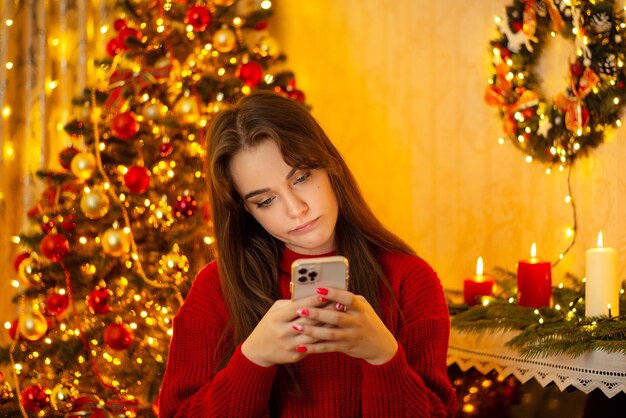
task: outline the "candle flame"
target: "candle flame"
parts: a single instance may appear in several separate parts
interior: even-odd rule
[[[482,257],[478,257],[476,267],[476,275],[478,276],[482,276],[483,274],[483,261]]]
[[[603,235],[601,230],[600,229],[598,236],[597,243],[597,247],[601,248],[602,246],[603,248]]]
[[[534,241],[531,246],[531,250],[530,254],[531,258],[535,258],[537,253],[536,247],[536,243]]]

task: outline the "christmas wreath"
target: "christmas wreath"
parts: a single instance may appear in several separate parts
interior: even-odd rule
[[[486,103],[498,107],[506,137],[527,156],[528,161],[537,160],[551,164],[568,165],[603,142],[606,130],[621,125],[619,115],[622,102],[626,99],[623,36],[626,26],[623,19],[623,11],[615,12],[613,0],[516,0],[507,7],[504,17],[496,17],[498,36],[490,42],[493,55],[493,73],[485,94]],[[562,91],[551,100],[541,96],[540,78],[532,72],[547,38],[559,35],[574,41],[577,55],[569,61],[568,80]]]

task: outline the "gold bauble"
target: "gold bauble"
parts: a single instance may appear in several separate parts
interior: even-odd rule
[[[90,189],[89,192],[84,192],[80,201],[80,208],[88,219],[98,219],[103,217],[108,212],[109,206],[109,199],[104,191],[97,189]]]
[[[200,115],[199,110],[198,104],[196,98],[191,96],[184,96],[176,102],[174,109],[174,113],[181,119],[183,123],[192,124],[198,121]]]
[[[45,316],[37,309],[33,309],[28,311],[19,317],[18,325],[20,336],[32,341],[40,340],[46,333],[48,329],[48,325]]]
[[[28,287],[34,284],[40,283],[41,279],[41,261],[37,253],[32,253],[29,257],[23,260],[20,264],[18,268],[18,275],[22,284]]]
[[[12,400],[14,398],[14,394],[11,385],[7,382],[3,380],[1,381],[0,382],[0,405]]]
[[[71,161],[71,170],[74,175],[79,178],[85,180],[91,178],[93,173],[96,168],[96,161],[95,156],[91,153],[86,152],[82,152],[75,155]]]
[[[263,37],[258,43],[256,47],[259,53],[263,56],[275,57],[279,55],[280,49],[278,41],[273,37],[268,35]]]
[[[50,397],[50,403],[54,410],[62,413],[66,413],[71,411],[74,403],[79,396],[79,392],[77,388],[73,385],[69,383],[60,383],[55,385],[51,392]]]
[[[143,108],[142,114],[146,119],[151,120],[155,120],[163,116],[163,105],[155,101],[156,102],[148,102]]]
[[[236,0],[214,0],[213,3],[217,6],[227,7],[232,5],[235,1]]]
[[[237,43],[236,36],[232,30],[225,26],[215,32],[213,39],[213,45],[216,50],[222,53],[230,52],[234,49]]]
[[[108,254],[114,257],[119,257],[129,252],[130,246],[130,235],[123,230],[115,228],[111,228],[106,230],[102,236],[101,244],[104,251]]]

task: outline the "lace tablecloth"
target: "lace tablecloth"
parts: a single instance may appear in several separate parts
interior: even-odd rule
[[[484,374],[494,370],[506,376],[512,374],[523,383],[534,377],[544,387],[553,381],[561,391],[570,385],[586,393],[598,388],[609,398],[621,392],[626,392],[626,355],[613,353],[597,350],[586,353],[578,357],[563,355],[528,358],[521,357],[516,351],[507,348],[504,344],[516,335],[516,332],[470,333],[462,333],[452,328],[451,332],[447,360],[448,365],[457,364],[463,372],[473,367]]]

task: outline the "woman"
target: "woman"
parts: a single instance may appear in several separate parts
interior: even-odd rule
[[[237,105],[217,115],[212,125],[208,148],[208,175],[217,248],[217,261],[207,265],[198,275],[184,303],[174,319],[174,331],[160,397],[161,416],[218,417],[407,417],[454,416],[456,399],[446,373],[445,361],[449,332],[449,319],[441,285],[434,271],[403,242],[383,227],[368,207],[348,167],[317,122],[303,106],[272,92],[257,92],[243,98]],[[317,288],[317,295],[291,301],[289,288],[291,264],[295,259],[331,255],[344,255],[350,263],[350,291],[327,288]]]

